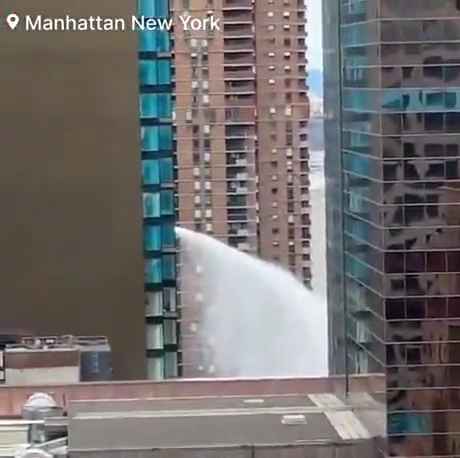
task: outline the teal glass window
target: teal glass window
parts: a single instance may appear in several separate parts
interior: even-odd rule
[[[351,172],[355,173],[359,175],[369,176],[371,171],[372,164],[370,159],[360,156],[348,153],[344,153],[343,157],[344,161],[344,169]]]
[[[370,230],[368,224],[361,220],[349,217],[346,217],[345,222],[345,231],[356,236],[358,239],[365,240],[369,240],[369,236]]]
[[[457,92],[447,92],[445,95],[445,107],[448,109],[458,109],[460,106],[458,94]]]
[[[361,110],[372,110],[373,106],[374,106],[373,102],[378,93],[377,91],[372,91],[356,89],[349,89],[344,91],[344,109]]]
[[[139,67],[139,76],[141,85],[154,85],[158,84],[158,62],[151,60],[140,60]]]
[[[160,217],[160,201],[161,201],[159,193],[143,193],[143,213],[145,218]]]
[[[158,73],[158,84],[167,84],[171,83],[171,68],[170,61],[168,60],[159,60],[157,61],[158,69],[157,67]]]
[[[160,198],[161,214],[164,215],[170,215],[174,214],[174,196],[173,191],[161,191],[160,194]]]
[[[430,109],[443,109],[444,107],[444,96],[443,92],[439,91],[428,91],[425,95],[425,103],[427,108]]]
[[[163,126],[143,126],[141,129],[141,137],[142,149],[146,151],[172,150],[172,125],[165,125]]]
[[[156,251],[161,250],[162,246],[162,227],[158,225],[154,226],[144,226],[144,249],[147,251]]]
[[[146,185],[169,184],[173,182],[173,158],[162,158],[160,159],[142,160],[142,168],[143,184]]]
[[[146,259],[145,262],[144,272],[145,276],[145,283],[161,283],[162,279],[162,263],[161,259]]]
[[[172,113],[171,109],[172,107],[171,102],[171,98],[170,94],[142,94],[140,97],[140,116],[146,118],[170,118]]]
[[[158,111],[158,116],[161,118],[170,118],[172,114],[172,109],[171,98],[170,94],[165,94],[161,93],[163,94],[155,94],[156,96],[156,103]]]
[[[368,266],[355,259],[354,259],[347,255],[345,258],[345,264],[346,272],[352,276],[360,281],[364,282],[365,284],[369,284],[369,278],[370,270]]]
[[[142,165],[143,185],[154,185],[160,183],[160,165],[159,161],[155,160],[142,160]]]
[[[161,226],[161,236],[162,246],[165,248],[174,248],[176,244],[175,230],[173,224],[166,224]]]
[[[392,413],[388,415],[388,435],[396,434],[398,435],[405,434],[431,434],[432,432],[431,416],[427,413],[403,412],[399,413]]]
[[[161,59],[159,60],[140,60],[139,72],[140,74],[139,76],[141,85],[163,85],[171,83],[171,68],[169,60],[165,59]]]
[[[146,118],[154,118],[158,117],[158,102],[156,94],[142,94],[140,97],[140,116]]]
[[[160,31],[155,31],[157,34],[157,51],[160,52],[169,52],[170,50],[170,39],[169,32],[165,30],[158,30]]]
[[[398,110],[402,109],[402,97],[401,93],[398,92],[400,91],[396,91],[386,90],[388,91],[383,91],[382,100],[382,107],[383,109],[394,110]]]
[[[159,126],[143,126],[141,129],[141,137],[142,149],[145,151],[157,151],[160,149],[159,140]]]
[[[168,17],[169,13],[168,0],[138,0],[138,11],[140,16],[161,18]]]
[[[164,280],[174,280],[176,277],[176,268],[175,255],[164,255],[162,258],[162,275]]]
[[[173,173],[173,159],[171,158],[162,158],[159,162],[159,166],[160,182],[163,183],[172,183],[174,178]]]
[[[377,33],[376,25],[372,23],[358,23],[348,26],[342,27],[342,42],[344,46],[366,44],[376,41],[376,37]]]
[[[139,45],[140,51],[149,52],[170,52],[170,41],[169,32],[166,30],[140,30],[139,33]]]
[[[172,128],[171,124],[166,126],[159,126],[159,133],[158,131],[159,139],[159,145],[160,149],[164,150],[168,150],[172,149]]]

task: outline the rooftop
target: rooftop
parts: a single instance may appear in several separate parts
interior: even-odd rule
[[[244,396],[176,399],[118,400],[76,402],[71,404],[69,423],[69,451],[74,452],[105,450],[149,450],[156,448],[222,447],[252,445],[262,446],[300,444],[327,444],[368,439],[373,437],[352,411],[357,408],[378,408],[377,404],[370,398],[364,398],[353,407],[331,393],[311,395],[264,396],[256,398]]]

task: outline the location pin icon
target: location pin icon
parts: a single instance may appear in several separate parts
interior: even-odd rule
[[[20,19],[18,15],[13,13],[14,14],[10,14],[6,17],[6,21],[11,30],[14,30],[17,26],[19,22]]]

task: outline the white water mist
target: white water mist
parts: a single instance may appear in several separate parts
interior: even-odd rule
[[[277,266],[241,252],[222,243],[211,237],[182,228],[175,228],[184,254],[181,275],[194,277],[194,291],[201,294],[203,308],[199,330],[200,338],[212,346],[215,369],[215,376],[233,377],[294,376],[327,376],[327,330],[325,301],[307,289],[289,272]]]

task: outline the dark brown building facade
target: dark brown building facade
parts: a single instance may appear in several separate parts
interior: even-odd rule
[[[2,70],[0,74],[0,130],[3,164],[0,173],[0,204],[2,219],[0,231],[1,273],[0,303],[1,311],[0,326],[39,335],[48,334],[107,335],[113,351],[114,378],[121,379],[143,378],[145,369],[145,340],[141,211],[138,96],[137,35],[131,32],[25,32],[22,23],[12,32],[2,23],[0,31]],[[135,13],[135,1],[61,3],[53,0],[41,1],[24,0],[13,5],[18,16],[30,15],[87,17],[98,15],[106,17],[129,17]],[[9,13],[10,2],[0,1],[2,16]]]

